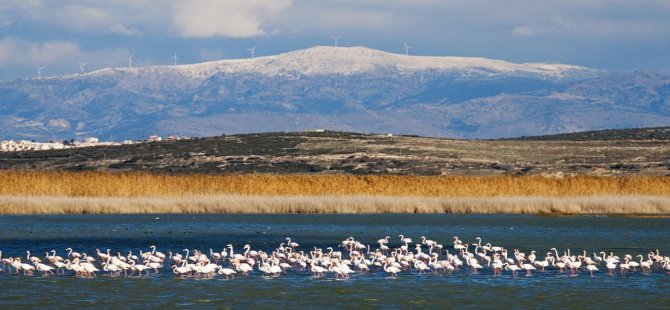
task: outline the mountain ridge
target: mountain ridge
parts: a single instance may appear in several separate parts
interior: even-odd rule
[[[277,55],[263,56],[252,58],[219,60],[192,64],[146,66],[129,68],[105,68],[81,74],[48,77],[43,79],[73,78],[88,77],[118,72],[129,73],[136,73],[156,72],[160,70],[189,75],[196,77],[210,76],[217,73],[228,73],[251,72],[269,75],[279,75],[291,72],[298,72],[309,75],[317,74],[354,74],[372,71],[377,67],[385,67],[394,68],[404,72],[426,70],[470,70],[488,73],[517,72],[560,77],[575,71],[592,72],[596,70],[580,66],[563,64],[541,63],[517,63],[501,60],[478,57],[434,56],[421,56],[397,54],[368,48],[363,46],[345,47],[318,46],[310,48],[283,53]]]
[[[385,132],[440,137],[469,138],[497,138],[604,129],[663,126],[670,124],[670,77],[649,72],[613,73],[576,66],[548,64],[522,64],[479,58],[455,57],[409,56],[378,51],[362,47],[316,47],[272,56],[184,65],[129,68],[109,68],[87,73],[41,79],[28,79],[0,82],[0,136],[6,139],[54,140],[94,136],[104,139],[141,139],[151,134],[201,136],[250,132],[300,130],[322,128],[334,130],[364,132]]]

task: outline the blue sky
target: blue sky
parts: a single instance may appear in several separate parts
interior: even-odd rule
[[[170,64],[170,57],[177,52],[180,63],[193,63],[211,60],[248,57],[248,48],[257,46],[256,55],[262,56],[320,45],[332,45],[331,35],[340,35],[340,46],[363,46],[400,53],[404,42],[414,47],[411,53],[421,55],[477,56],[520,62],[550,62],[574,64],[615,71],[651,70],[670,74],[670,0],[573,0],[551,1],[529,0],[492,1],[476,0],[169,0],[117,0],[113,1],[75,0],[0,0],[0,79],[35,77],[37,66],[45,66],[44,75],[49,76],[74,73],[79,70],[78,61],[87,62],[86,71],[107,67],[127,66],[128,56],[133,55],[136,66]]]

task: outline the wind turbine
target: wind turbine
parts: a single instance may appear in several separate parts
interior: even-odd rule
[[[38,79],[42,79],[42,70],[46,68],[42,66],[43,67],[36,67],[38,74]]]
[[[80,73],[83,74],[84,72],[84,68],[87,64],[88,63],[78,62],[80,70]]]
[[[130,55],[128,59],[129,59],[128,63],[128,67],[131,68],[133,68],[133,55]]]
[[[334,46],[337,47],[338,47],[338,41],[341,36],[339,35],[335,36],[331,36],[331,37],[334,41]]]
[[[255,53],[256,47],[252,47],[254,48],[247,49],[251,52],[251,57],[252,59],[255,58]]]
[[[178,58],[176,53],[169,59],[172,59],[174,62],[174,66],[178,65],[177,64],[177,60],[180,58]]]
[[[408,56],[409,54],[409,50],[413,48],[414,47],[408,46],[405,42],[404,47],[405,55]]]

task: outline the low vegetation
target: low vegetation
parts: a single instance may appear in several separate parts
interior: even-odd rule
[[[342,132],[329,132],[269,133],[222,136],[184,140],[46,151],[0,152],[0,170],[29,171],[135,171],[177,174],[250,174],[255,173],[300,174],[410,175],[462,175],[479,176],[502,175],[535,175],[576,174],[618,176],[670,176],[670,128],[650,128],[599,132],[503,140],[467,140],[428,138],[407,136],[366,135]]]
[[[424,176],[289,175],[267,175],[263,174],[241,175],[175,175],[146,173],[64,172],[2,172],[0,176],[0,214],[84,213],[445,213],[597,214],[670,214],[670,177],[606,177],[580,176],[559,178],[555,177],[529,176],[518,177],[502,176],[479,177],[453,176],[434,177]]]
[[[286,213],[330,213],[413,212],[569,214],[670,214],[670,128],[646,128],[581,133],[505,140],[462,140],[331,132],[269,133],[226,136],[118,146],[32,152],[5,152],[0,155],[0,213],[143,213],[147,212]]]
[[[378,175],[365,176],[347,175],[286,175],[264,174],[236,175],[176,175],[144,173],[66,172],[0,172],[0,196],[56,196],[79,197],[167,197],[201,195],[233,195],[290,196],[357,195],[390,196],[453,197],[541,196],[548,197],[569,197],[599,195],[653,195],[670,196],[670,177],[597,177],[593,176],[555,177],[531,176],[516,177],[504,176],[477,177],[461,176],[400,176]]]

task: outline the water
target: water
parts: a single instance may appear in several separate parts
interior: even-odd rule
[[[0,274],[2,308],[72,307],[133,308],[170,306],[212,308],[275,308],[279,307],[328,308],[453,308],[457,306],[497,308],[547,307],[560,308],[622,308],[640,304],[653,308],[670,308],[670,275],[658,271],[645,275],[640,272],[611,276],[602,271],[593,277],[583,272],[576,276],[556,272],[536,273],[530,277],[509,275],[495,276],[489,271],[473,274],[460,270],[451,275],[404,273],[394,280],[381,272],[353,276],[348,280],[334,280],[331,274],[324,278],[313,278],[311,274],[293,271],[279,278],[264,278],[259,273],[226,281],[221,276],[211,280],[176,279],[166,267],[162,273],[145,278],[116,278],[100,275],[96,278],[86,279],[64,276],[44,278]],[[399,233],[418,241],[422,235],[448,246],[455,235],[470,243],[479,235],[487,242],[519,249],[528,253],[534,248],[542,258],[549,248],[571,249],[572,253],[613,250],[617,254],[642,254],[657,247],[666,257],[670,251],[670,218],[577,217],[546,217],[502,215],[68,215],[64,216],[0,216],[0,248],[5,256],[25,256],[25,250],[31,250],[34,256],[43,257],[46,251],[54,249],[63,257],[67,246],[93,255],[96,248],[123,252],[145,250],[154,243],[163,252],[180,251],[184,248],[219,251],[231,242],[239,252],[247,242],[255,249],[270,251],[290,236],[306,250],[317,247],[335,246],[351,235],[363,243],[372,243],[387,235],[391,236],[391,247],[399,246]]]

